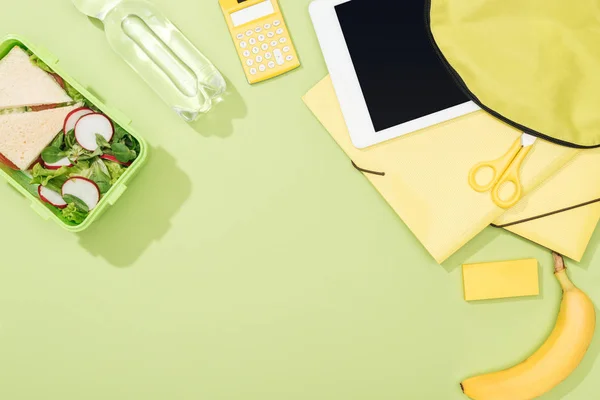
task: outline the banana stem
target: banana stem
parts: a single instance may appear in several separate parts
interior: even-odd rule
[[[559,254],[555,252],[551,252],[554,260],[554,265],[555,273],[558,273],[566,269],[564,258]]]
[[[575,287],[569,278],[566,272],[566,268],[565,264],[564,259],[559,253],[554,252],[552,253],[554,260],[554,265],[555,275],[559,282],[564,292],[566,292],[574,289]]]

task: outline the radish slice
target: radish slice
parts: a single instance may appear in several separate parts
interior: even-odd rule
[[[74,129],[76,124],[82,117],[86,115],[95,113],[94,111],[88,108],[82,107],[83,108],[78,108],[70,112],[66,117],[63,126],[63,131],[66,135],[70,130]]]
[[[110,119],[104,115],[99,113],[95,113],[93,114],[89,114],[81,117],[75,126],[75,137],[80,146],[89,151],[95,151],[98,147],[96,140],[96,134],[100,134],[108,143],[112,139],[114,132],[114,128]]]
[[[62,195],[72,195],[82,200],[88,207],[90,211],[96,207],[100,199],[100,191],[95,182],[83,177],[73,177],[65,182],[62,187]]]
[[[38,188],[38,194],[41,200],[47,203],[62,209],[63,208],[67,207],[67,204],[59,193],[58,193],[41,185]]]
[[[100,156],[100,158],[116,163],[120,164],[124,166],[129,166],[133,163],[131,162],[124,163],[119,161],[115,156],[106,154],[104,154]]]
[[[55,170],[59,169],[64,166],[65,167],[70,167],[74,165],[71,162],[68,157],[66,157],[54,163],[47,163],[42,161],[46,169]]]

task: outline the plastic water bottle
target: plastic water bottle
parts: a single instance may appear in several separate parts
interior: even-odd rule
[[[187,121],[193,121],[202,113],[207,113],[226,90],[226,83],[219,71],[155,6],[148,2],[133,0],[72,0],[77,9],[87,15],[98,19],[103,22],[107,39],[114,50],[156,91],[159,96]]]

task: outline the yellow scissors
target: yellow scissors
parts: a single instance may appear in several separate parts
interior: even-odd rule
[[[522,196],[522,185],[520,179],[520,172],[522,164],[527,155],[538,138],[528,134],[524,134],[518,139],[517,139],[506,154],[496,160],[479,163],[472,168],[469,175],[469,184],[476,192],[486,192],[491,190],[492,199],[496,205],[506,209],[515,206]],[[493,173],[491,180],[487,183],[482,185],[477,182],[477,175],[485,169],[491,169]],[[515,186],[514,192],[510,198],[503,200],[500,196],[500,190],[506,183],[511,183]]]

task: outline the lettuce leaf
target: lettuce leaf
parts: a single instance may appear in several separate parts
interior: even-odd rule
[[[140,152],[140,144],[134,137],[121,127],[119,125],[115,125],[115,133],[112,141],[111,150],[112,154],[121,162],[126,163],[136,159]]]
[[[89,104],[82,94],[80,93],[65,80],[64,82],[65,88],[66,93],[76,102],[82,102],[86,104],[86,105],[90,105]]]
[[[62,159],[70,153],[65,151],[61,151],[59,147],[49,146],[44,149],[41,154],[42,159],[46,163],[51,163],[49,164],[55,163]]]
[[[109,175],[109,171],[103,161],[97,158],[92,164],[92,172],[90,178],[92,180],[98,185],[101,194],[104,194],[109,191],[112,186],[111,179]]]
[[[63,196],[63,198],[67,204],[74,204],[77,209],[82,212],[87,213],[89,212],[89,209],[87,205],[84,201],[77,197],[73,195],[68,195],[68,194]]]
[[[99,146],[93,153],[81,147],[78,143],[74,143],[70,149],[64,151],[64,155],[61,157],[67,156],[72,163],[76,164],[80,162],[87,161],[91,160],[98,156],[101,156],[103,153],[102,149]],[[47,147],[44,151],[51,151]],[[68,136],[67,141],[70,140]],[[45,160],[44,156],[42,156],[44,159]]]
[[[15,108],[9,108],[0,110],[0,115],[3,115],[17,113],[22,113],[27,112],[27,107],[17,107]]]
[[[88,215],[88,212],[83,211],[78,208],[74,203],[69,203],[66,208],[62,209],[62,214],[65,219],[76,224],[82,223]]]
[[[124,167],[117,163],[105,160],[104,163],[108,169],[110,177],[110,181],[111,185],[114,185],[123,174],[126,170]]]
[[[77,144],[74,133],[74,129],[73,129],[66,133],[65,141],[65,145],[67,150],[71,150],[75,144]]]
[[[49,73],[53,74],[54,72],[51,68],[36,55],[32,54],[30,57],[30,62],[46,72]]]
[[[137,153],[129,148],[126,144],[120,143],[113,143],[111,146],[112,153],[117,159],[119,161],[123,163],[127,163],[133,160],[137,157]]]
[[[62,185],[67,181],[70,169],[66,167],[62,167],[56,170],[51,170],[43,168],[41,164],[37,163],[33,168],[31,172],[32,176],[31,184],[37,184],[42,185],[46,187],[59,193],[61,192]]]
[[[79,161],[77,164],[69,168],[68,172],[70,177],[73,176],[82,176],[87,178],[91,175],[90,164],[88,161]]]

